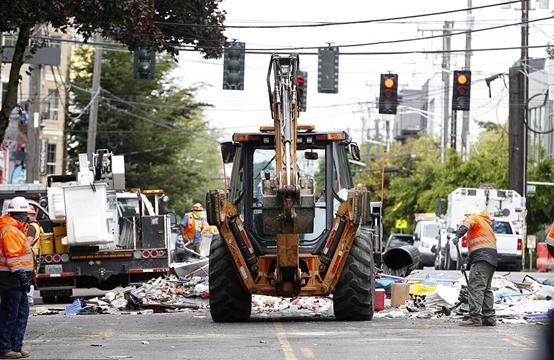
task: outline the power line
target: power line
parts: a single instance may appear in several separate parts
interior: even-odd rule
[[[377,45],[388,44],[392,44],[424,40],[440,38],[443,38],[447,36],[451,36],[469,34],[493,30],[525,24],[542,21],[554,18],[552,15],[547,17],[530,20],[524,23],[520,22],[506,24],[494,26],[471,30],[467,30],[448,33],[450,34],[441,34],[401,39],[393,40],[387,40],[372,42],[348,44],[333,44],[334,47],[342,48],[357,47]],[[301,50],[309,50],[318,49],[322,46],[299,46],[297,47],[254,48],[247,49],[251,51],[278,51]]]
[[[547,48],[552,45],[546,44],[542,45],[533,45],[522,47],[522,46],[487,48],[460,49],[442,50],[418,50],[396,51],[390,51],[358,52],[341,52],[340,56],[353,56],[376,55],[396,55],[419,54],[433,54],[456,53],[465,53],[466,51],[477,52],[507,51],[512,50],[520,50],[523,48],[531,49],[542,48]],[[266,55],[270,55],[274,54],[281,55],[286,55],[289,53],[282,52],[260,51],[255,51],[245,50],[245,54]],[[319,52],[297,52],[296,55],[311,56],[317,56]],[[190,52],[196,52],[197,50],[190,48],[178,48],[178,50]]]
[[[304,28],[321,27],[347,25],[363,24],[398,20],[402,20],[448,14],[459,12],[465,12],[471,10],[475,10],[494,7],[517,3],[521,2],[518,0],[516,1],[511,1],[458,9],[410,15],[394,17],[383,18],[353,21],[331,22],[312,23],[280,25],[220,25],[200,24],[196,24],[173,22],[156,21],[155,23],[165,25],[188,26],[192,27],[242,29],[266,29],[289,28]]]

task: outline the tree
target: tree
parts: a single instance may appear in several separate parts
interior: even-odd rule
[[[196,89],[182,89],[177,87],[168,75],[176,65],[169,57],[160,56],[157,64],[156,79],[149,81],[137,81],[133,79],[131,54],[124,52],[107,52],[103,58],[100,101],[98,115],[97,148],[107,148],[115,154],[125,155],[127,187],[150,188],[164,188],[170,197],[169,209],[181,212],[197,201],[204,202],[206,189],[221,187],[221,166],[216,135],[202,118],[202,108],[208,105],[197,102],[194,98]],[[74,169],[78,154],[86,152],[86,141],[88,121],[87,108],[92,96],[87,90],[91,85],[94,50],[89,47],[79,47],[73,52],[71,68],[71,94],[66,128],[70,168]]]
[[[0,32],[18,32],[12,60],[7,90],[0,112],[0,137],[3,137],[5,129],[8,125],[10,113],[17,104],[17,93],[21,68],[25,61],[26,49],[34,50],[41,45],[42,39],[33,36],[33,30],[44,23],[63,33],[70,27],[86,41],[97,31],[104,37],[123,43],[132,51],[139,46],[148,46],[158,51],[165,51],[174,56],[184,44],[191,44],[193,48],[203,53],[206,58],[216,58],[221,56],[223,45],[226,40],[223,34],[223,22],[226,14],[219,9],[220,0],[69,0],[9,0],[0,2]]]

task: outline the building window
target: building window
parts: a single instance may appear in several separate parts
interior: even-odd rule
[[[48,144],[47,151],[47,174],[50,175],[56,174],[56,144]]]
[[[3,36],[3,44],[1,44],[5,47],[15,47],[18,35],[18,33],[16,32],[14,33],[4,33]]]
[[[57,89],[49,89],[48,92],[48,119],[53,120],[57,120],[58,118],[59,98],[59,94]]]

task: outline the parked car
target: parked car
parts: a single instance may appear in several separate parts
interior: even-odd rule
[[[415,245],[418,249],[421,255],[421,266],[433,266],[435,259],[435,253],[431,250],[438,245],[438,239],[440,235],[440,226],[438,222],[425,220],[417,222],[416,228],[414,234]]]
[[[392,233],[389,237],[385,246],[385,248],[384,252],[387,252],[388,250],[406,245],[414,245],[414,238],[413,234],[396,233]]]

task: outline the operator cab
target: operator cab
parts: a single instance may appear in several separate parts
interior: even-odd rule
[[[313,126],[299,126],[297,137],[297,158],[298,170],[297,177],[306,176],[314,178],[314,223],[312,232],[300,234],[301,251],[314,253],[322,245],[333,225],[336,211],[341,202],[346,200],[347,192],[353,185],[348,160],[348,152],[358,153],[357,145],[350,142],[345,132],[315,132]],[[276,246],[276,235],[264,233],[262,214],[263,201],[262,194],[262,179],[275,176],[275,136],[272,127],[260,127],[261,133],[237,133],[233,135],[234,143],[226,143],[222,145],[223,159],[233,163],[231,180],[229,186],[229,200],[239,208],[240,217],[250,237],[255,240],[263,253],[272,252]]]

